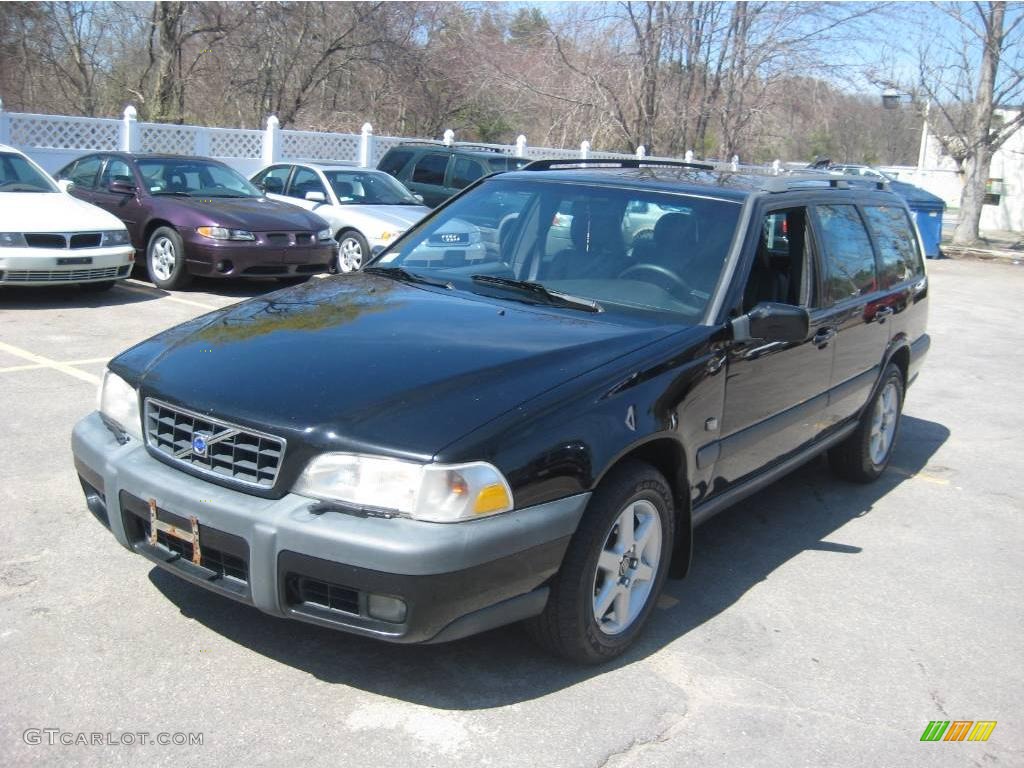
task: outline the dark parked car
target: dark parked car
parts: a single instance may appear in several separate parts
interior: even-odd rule
[[[925,330],[928,287],[921,250],[904,202],[886,190],[848,187],[837,180],[715,174],[710,168],[623,160],[614,167],[571,169],[550,161],[484,179],[416,225],[359,273],[317,281],[208,314],[137,345],[109,362],[98,409],[75,426],[72,449],[89,508],[124,546],[196,585],[277,615],[395,642],[442,642],[526,618],[540,643],[569,659],[596,662],[621,654],[647,622],[665,578],[687,573],[695,525],[825,450],[840,476],[865,483],[879,477],[890,461],[905,394],[930,346]],[[626,243],[624,216],[642,205],[663,211],[650,237]],[[567,228],[554,214],[570,210]]]
[[[404,143],[388,150],[378,164],[377,168],[390,174],[400,181],[414,193],[422,197],[425,205],[435,207],[474,181],[490,173],[521,168],[529,162],[525,159],[511,157],[494,148],[462,143],[447,145],[441,142],[422,141]]]
[[[327,271],[337,249],[329,225],[318,216],[285,203],[269,200],[245,178],[223,163],[203,158],[167,155],[100,153],[81,157],[58,171],[57,178],[74,182],[70,193],[118,216],[126,225],[136,251],[145,254],[150,279],[161,288],[183,288],[195,274],[212,277],[269,277],[294,278]]]

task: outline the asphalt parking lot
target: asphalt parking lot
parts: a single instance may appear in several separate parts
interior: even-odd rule
[[[1017,484],[1024,462],[1024,329],[1019,322],[1024,266],[944,259],[930,264],[932,351],[919,381],[910,390],[893,465],[880,483],[864,487],[840,483],[819,460],[710,521],[696,534],[694,570],[685,582],[670,583],[645,637],[629,655],[606,668],[577,668],[546,658],[516,626],[441,647],[396,647],[274,618],[183,583],[126,551],[87,513],[72,465],[68,436],[75,420],[95,407],[96,388],[106,360],[139,339],[210,310],[279,286],[273,283],[225,284],[199,281],[192,290],[170,294],[136,281],[95,296],[74,288],[0,290],[0,390],[4,407],[0,439],[0,750],[4,764],[156,765],[541,766],[1024,766],[1024,495]],[[200,745],[27,743],[25,730],[48,728],[123,741],[124,733],[203,733]],[[989,741],[922,743],[919,738],[930,720],[997,720]]]

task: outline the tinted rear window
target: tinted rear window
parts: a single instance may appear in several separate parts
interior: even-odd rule
[[[854,205],[823,205],[817,207],[825,247],[826,277],[827,281],[826,294],[833,303],[872,292],[876,288],[875,259],[870,240],[859,213]]]
[[[397,175],[406,164],[411,157],[413,153],[407,149],[388,152],[378,165],[378,169],[386,172],[392,175]]]
[[[866,206],[864,210],[868,223],[880,252],[881,264],[881,285],[885,288],[922,274],[924,270],[915,231],[905,210],[897,206]]]
[[[448,155],[434,153],[425,155],[416,163],[412,178],[412,182],[435,185],[443,185],[445,172],[448,160]]]

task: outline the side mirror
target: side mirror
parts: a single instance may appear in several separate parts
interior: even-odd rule
[[[810,319],[807,310],[801,307],[786,304],[765,302],[757,305],[748,313],[732,320],[730,324],[734,341],[763,340],[767,342],[800,342],[806,340],[809,333]]]
[[[75,182],[69,179],[61,179],[56,182],[60,190],[65,193],[69,193],[76,187]]]
[[[326,197],[324,193],[320,191],[310,191],[305,193],[305,200],[317,203],[326,203]]]
[[[420,194],[413,194],[413,196],[419,203],[423,204],[424,202],[424,197]]]
[[[115,180],[110,182],[108,186],[108,190],[113,193],[119,194],[132,195],[136,192],[136,186],[129,182]]]

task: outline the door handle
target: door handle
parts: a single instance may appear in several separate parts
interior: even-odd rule
[[[836,330],[832,328],[820,328],[811,340],[820,349],[825,348],[828,344],[836,335]]]
[[[875,313],[873,319],[883,324],[886,318],[893,316],[895,310],[891,307],[881,307]]]

